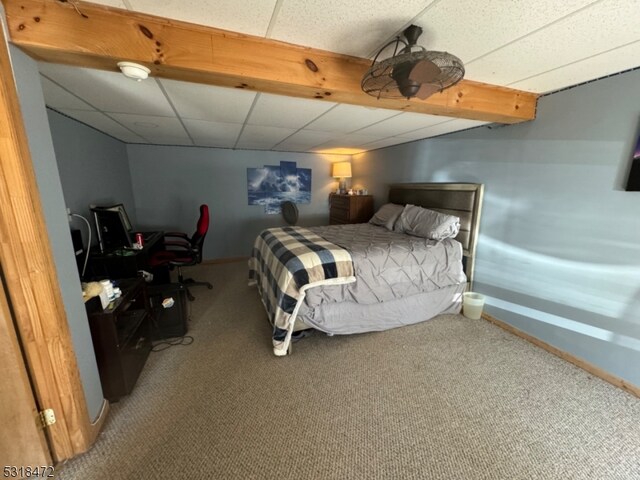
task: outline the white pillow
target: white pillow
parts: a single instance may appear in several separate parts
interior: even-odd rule
[[[395,225],[394,230],[406,233],[412,235],[438,241],[448,238],[453,238],[458,234],[460,227],[460,221],[459,217],[445,214],[435,211],[412,205],[406,205]]]
[[[376,225],[383,226],[389,230],[393,230],[394,225],[396,221],[399,217],[403,211],[404,207],[402,205],[392,204],[394,203],[389,203],[382,206],[375,214],[370,220],[369,223]]]

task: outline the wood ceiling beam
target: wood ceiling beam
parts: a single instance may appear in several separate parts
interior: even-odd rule
[[[262,92],[365,106],[502,123],[517,123],[535,119],[537,94],[465,80],[454,86],[425,100],[377,99],[361,92],[360,80],[370,65],[369,60],[286,43],[93,4],[66,0],[2,0],[5,6],[11,41],[36,59],[50,62],[115,71],[117,62],[126,60],[143,64],[150,68],[153,76],[184,81],[239,88]]]

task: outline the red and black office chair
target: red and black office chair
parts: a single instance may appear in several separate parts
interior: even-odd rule
[[[164,249],[156,252],[152,256],[150,260],[151,266],[156,267],[166,265],[170,267],[177,267],[178,277],[178,282],[186,287],[189,300],[193,301],[195,299],[189,290],[190,286],[204,285],[213,290],[213,285],[209,282],[183,278],[182,267],[195,265],[201,263],[202,259],[204,241],[209,228],[209,210],[207,205],[204,204],[200,206],[200,216],[198,220],[196,232],[190,237],[184,233],[180,232],[169,232],[164,234]]]

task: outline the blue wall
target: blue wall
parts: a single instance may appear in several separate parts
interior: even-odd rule
[[[266,215],[262,206],[248,205],[246,168],[251,167],[261,167],[265,165],[279,165],[280,161],[297,162],[298,168],[312,168],[312,203],[298,205],[300,218],[299,225],[313,225],[328,224],[328,194],[338,185],[330,175],[332,161],[344,161],[348,157],[315,154],[186,147],[176,147],[141,145],[127,145],[137,213],[140,224],[149,229],[174,230],[192,233],[195,229],[200,204],[207,203],[210,209],[211,223],[204,249],[204,259],[249,256],[256,236],[264,228],[285,225],[281,215]]]
[[[539,100],[537,119],[529,123],[490,129],[485,127],[354,156],[354,180],[373,191],[378,204],[384,203],[389,182],[465,181],[485,183],[485,198],[477,254],[475,290],[488,295],[488,313],[559,348],[584,359],[636,385],[640,385],[640,192],[623,192],[622,188],[639,129],[640,111],[640,71],[634,71],[547,96]]]
[[[53,147],[37,65],[34,60],[15,47],[10,46],[11,59],[30,151],[55,264],[58,280],[76,355],[89,413],[91,419],[97,418],[103,403],[103,396],[85,308],[67,218],[61,183]]]
[[[89,204],[108,205],[116,203],[123,203],[133,224],[136,225],[135,207],[126,147],[124,143],[52,110],[47,110],[66,206],[74,213],[80,214],[93,221],[90,217]],[[86,242],[86,228],[80,220],[75,219],[72,227],[80,229]],[[94,231],[92,243],[96,244]]]

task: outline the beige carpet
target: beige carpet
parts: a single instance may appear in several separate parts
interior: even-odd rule
[[[180,346],[152,354],[133,393],[114,405],[101,436],[91,451],[61,467],[59,479],[458,479],[640,479],[640,400],[484,321],[472,321],[456,315],[443,316],[421,324],[385,332],[342,337],[312,336],[295,344],[292,357],[274,358],[270,346],[270,329],[256,291],[247,287],[245,263],[192,268],[193,276],[213,282],[216,290],[195,289],[190,335],[196,337],[192,346]]]

